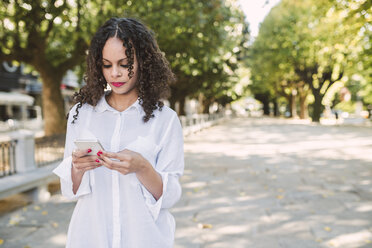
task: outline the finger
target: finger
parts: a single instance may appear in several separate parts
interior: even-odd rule
[[[124,175],[129,174],[130,172],[129,170],[123,167],[122,167],[115,165],[110,165],[104,162],[103,161],[102,165],[111,170],[115,170],[119,172]]]
[[[112,169],[116,169],[122,167],[122,162],[120,161],[114,161],[107,157],[103,156],[101,156],[101,158],[102,164],[108,168]]]
[[[90,154],[92,150],[90,149],[83,150],[79,149],[75,149],[72,154],[73,157],[77,158],[85,156],[89,154],[89,152]]]
[[[100,165],[96,166],[91,166],[84,168],[84,171],[87,171],[95,169],[100,167],[103,165]]]
[[[115,153],[111,152],[103,151],[101,155],[102,156],[112,158],[121,160],[120,159],[120,155],[119,153]]]
[[[100,157],[95,155],[91,155],[89,156],[85,156],[77,159],[78,161],[85,162],[93,162],[97,160],[98,159],[100,159]]]
[[[78,158],[74,157],[73,157],[72,161],[74,164],[83,163],[93,163],[98,159],[100,158],[98,156],[90,155],[92,156],[76,157]]]
[[[75,168],[82,170],[84,170],[88,168],[89,167],[97,167],[97,166],[102,164],[102,161],[101,161],[97,159],[97,161],[89,162],[77,163],[73,164]]]
[[[92,163],[73,163],[73,167],[79,170],[83,170],[88,167],[92,165]]]

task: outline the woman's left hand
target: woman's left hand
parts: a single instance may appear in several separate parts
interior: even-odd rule
[[[141,171],[145,169],[147,160],[143,158],[144,157],[140,154],[136,152],[125,149],[125,150],[116,153],[103,151],[99,156],[103,166],[113,170],[116,170],[124,175],[131,173],[136,173]]]

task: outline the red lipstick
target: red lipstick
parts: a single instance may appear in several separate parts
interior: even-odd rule
[[[120,82],[112,82],[111,84],[115,87],[120,87],[126,83]]]

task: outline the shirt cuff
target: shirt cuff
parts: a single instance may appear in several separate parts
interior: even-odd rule
[[[153,195],[141,184],[139,185],[141,185],[145,200],[145,202],[154,220],[156,221],[159,215],[161,209],[164,196],[166,193],[167,186],[168,182],[168,172],[158,172],[162,178],[163,185],[162,194],[160,198],[156,201]]]
[[[73,193],[73,184],[71,176],[72,162],[72,156],[69,156],[64,159],[58,166],[58,167],[53,170],[53,173],[60,177],[61,185],[61,189],[62,195],[70,199],[75,199],[83,195],[85,195],[91,193],[91,191],[89,173],[84,173],[82,180],[76,194]]]

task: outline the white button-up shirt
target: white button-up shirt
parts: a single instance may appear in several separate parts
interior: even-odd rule
[[[62,194],[68,198],[78,200],[70,222],[66,248],[162,248],[173,247],[175,227],[175,220],[168,210],[178,201],[181,195],[181,187],[179,183],[179,177],[183,174],[184,162],[182,129],[176,113],[165,105],[161,111],[155,109],[154,113],[155,117],[150,119],[147,123],[143,122],[144,110],[137,100],[134,104],[124,111],[120,112],[110,107],[103,96],[95,107],[85,103],[79,110],[78,119],[71,125],[75,112],[76,105],[71,109],[68,121],[64,159],[54,171],[60,178]],[[126,149],[138,152],[149,161],[162,178],[163,184],[163,192],[161,197],[156,201],[152,194],[143,186],[134,173],[126,175],[102,166],[92,170],[85,172],[78,190],[75,195],[72,190],[71,168],[72,152],[76,147],[73,142],[77,139],[98,139],[106,151],[117,152]]]

